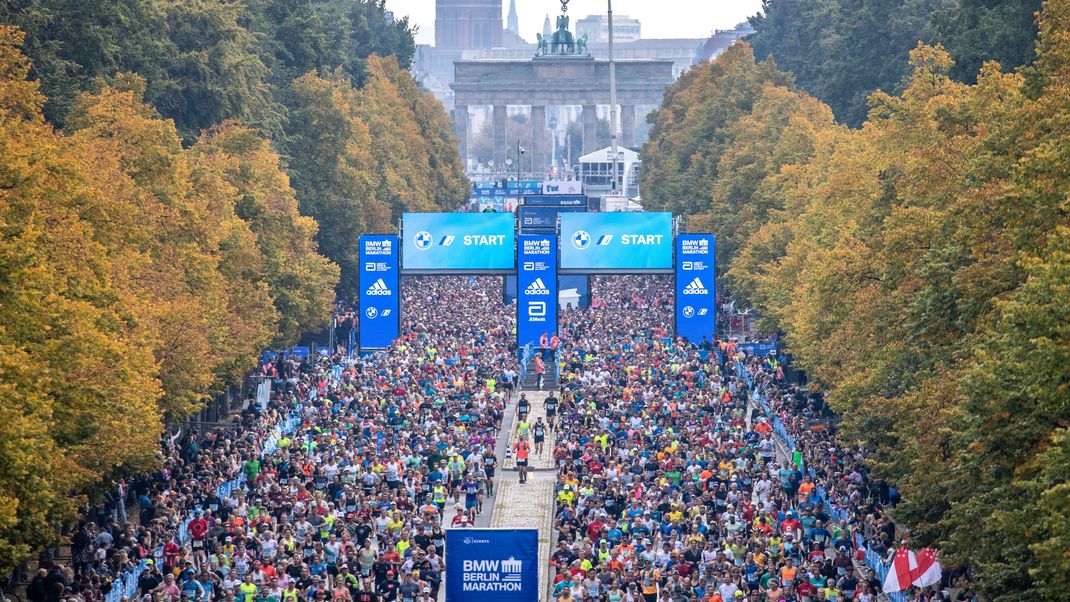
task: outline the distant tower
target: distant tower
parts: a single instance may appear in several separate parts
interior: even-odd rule
[[[436,0],[435,45],[436,49],[453,49],[460,50],[496,48],[502,46],[503,38],[502,0]]]
[[[544,38],[552,36],[553,30],[552,32],[551,21],[548,14],[547,14],[544,21],[543,30],[543,34]]]
[[[510,9],[508,17],[508,30],[519,37],[519,23],[515,0],[510,0]]]

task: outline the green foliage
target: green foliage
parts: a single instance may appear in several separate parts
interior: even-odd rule
[[[779,66],[795,74],[799,87],[831,106],[838,120],[856,128],[867,118],[867,97],[876,90],[898,93],[911,70],[906,58],[907,52],[920,42],[944,44],[958,64],[952,75],[961,81],[972,82],[984,60],[998,60],[1007,71],[1031,63],[1036,29],[1032,17],[1041,0],[1005,2],[997,0],[807,0],[798,2],[763,0],[763,13],[750,19],[757,32],[748,38],[759,58],[773,56]]]
[[[387,19],[383,0],[252,0],[248,4],[250,8],[250,30],[264,37],[263,50],[272,71],[272,80],[277,86],[284,87],[297,77],[311,71],[331,72],[338,69],[359,88],[367,77],[366,60],[372,55],[395,56],[398,63],[407,71],[415,55],[414,30],[405,18],[393,21]]]
[[[309,72],[292,83],[288,99],[292,114],[285,138],[294,174],[294,184],[302,212],[314,217],[320,224],[319,247],[326,256],[341,266],[340,295],[351,296],[357,294],[359,234],[367,232],[390,232],[403,211],[453,210],[468,194],[468,187],[449,123],[441,104],[416,86],[409,74],[401,69],[394,59],[373,56],[368,59],[368,80],[363,90],[356,91],[339,69],[326,78]]]
[[[648,208],[690,215],[703,212],[708,205],[709,191],[718,174],[717,167],[721,156],[731,143],[727,130],[729,125],[751,110],[755,99],[766,83],[784,86],[791,85],[791,76],[778,70],[771,61],[756,63],[750,47],[743,42],[729,48],[714,61],[694,68],[686,73],[667,90],[662,105],[650,118],[654,122],[650,138],[642,149],[643,167],[640,176],[642,195]]]

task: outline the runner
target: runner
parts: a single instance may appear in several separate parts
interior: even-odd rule
[[[546,434],[546,425],[543,421],[542,417],[538,417],[536,422],[532,427],[534,450],[537,455],[541,455],[543,450],[543,445]]]
[[[513,450],[516,457],[516,462],[519,472],[519,483],[523,484],[527,482],[528,460],[530,450],[530,446],[525,435],[520,435],[513,446]]]

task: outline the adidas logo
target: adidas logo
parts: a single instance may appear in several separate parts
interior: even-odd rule
[[[545,285],[541,278],[537,278],[530,286],[526,288],[525,293],[528,295],[550,295],[550,290]]]
[[[392,292],[383,279],[379,278],[375,283],[366,290],[366,295],[377,296],[388,296],[392,294]]]
[[[709,292],[698,277],[697,277],[686,285],[682,292],[685,295],[707,295]]]

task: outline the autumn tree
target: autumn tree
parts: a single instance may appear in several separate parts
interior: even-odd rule
[[[293,82],[287,101],[291,111],[285,146],[294,176],[293,180],[302,212],[313,217],[320,223],[319,246],[323,253],[342,268],[339,292],[344,296],[356,294],[359,235],[368,232],[390,232],[402,212],[450,210],[460,205],[468,196],[468,185],[445,111],[432,97],[417,88],[411,77],[393,58],[372,57],[367,61],[368,77],[364,88],[357,91],[339,70],[325,77],[310,72]]]
[[[300,214],[295,194],[276,154],[267,142],[250,129],[232,122],[207,130],[193,148],[199,163],[222,179],[220,190],[233,201],[235,216],[247,224],[256,241],[262,262],[251,276],[265,283],[279,319],[273,326],[275,345],[293,344],[301,334],[324,326],[333,308],[334,288],[338,280],[338,268],[317,252],[316,237],[318,226],[314,219]]]
[[[661,107],[649,117],[653,124],[649,140],[642,149],[643,166],[639,182],[645,206],[653,210],[670,210],[679,214],[692,215],[707,211],[713,181],[717,178],[719,161],[730,143],[726,128],[750,110],[756,97],[766,83],[784,86],[791,85],[791,76],[778,70],[772,61],[756,62],[752,51],[746,43],[732,45],[712,62],[693,68],[667,89]]]
[[[116,260],[94,226],[107,199],[83,174],[82,157],[69,151],[66,141],[43,122],[43,98],[36,83],[27,81],[29,63],[17,50],[23,35],[8,27],[0,27],[0,237],[0,388],[4,401],[0,406],[0,572],[7,572],[37,549],[57,543],[59,526],[72,517],[83,494],[126,474],[148,468],[154,460],[161,425],[156,403],[161,391],[155,377],[153,353],[128,331],[130,314],[112,277]]]

